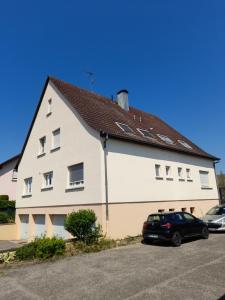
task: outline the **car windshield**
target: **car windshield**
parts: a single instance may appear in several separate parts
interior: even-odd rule
[[[225,209],[221,207],[214,207],[210,209],[207,213],[207,215],[220,215],[225,214]]]

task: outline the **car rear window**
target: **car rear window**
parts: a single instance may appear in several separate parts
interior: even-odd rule
[[[147,221],[150,222],[164,222],[166,219],[166,215],[159,214],[155,214],[153,215],[149,215]]]

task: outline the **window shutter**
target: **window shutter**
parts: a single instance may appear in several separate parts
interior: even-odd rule
[[[209,185],[209,181],[208,172],[202,171],[200,171],[200,181],[202,186],[208,187]]]
[[[70,182],[84,181],[83,180],[83,163],[81,163],[74,165],[69,168],[70,172]]]

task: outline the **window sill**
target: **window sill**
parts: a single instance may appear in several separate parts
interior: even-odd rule
[[[158,180],[163,180],[163,177],[159,176],[154,177]]]
[[[201,185],[201,189],[206,190],[212,190],[213,188],[212,187],[202,186]]]
[[[42,157],[46,155],[45,151],[44,153],[41,153],[37,155],[37,159],[38,158]]]
[[[166,180],[171,181],[175,180],[171,177],[166,177]]]
[[[72,187],[68,187],[64,190],[67,192],[74,191],[79,190],[77,191],[82,190],[84,189],[84,185],[79,185],[81,186]]]
[[[187,179],[188,182],[193,182],[193,179]]]
[[[32,197],[32,194],[26,194],[22,195],[22,198],[27,198]]]
[[[53,188],[53,186],[48,186],[50,187],[45,187],[41,188],[41,191],[46,191],[54,189]]]
[[[46,117],[48,117],[53,113],[51,112],[50,112],[46,114]]]
[[[186,180],[182,178],[179,178],[180,183],[181,182],[184,182]]]
[[[60,146],[55,148],[54,148],[50,150],[50,153],[55,152],[59,150],[60,150]]]

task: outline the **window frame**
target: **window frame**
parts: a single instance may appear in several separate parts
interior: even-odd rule
[[[178,138],[177,142],[184,147],[190,150],[194,149],[191,147],[193,146],[191,146],[186,142],[182,140],[179,140]]]
[[[31,196],[32,194],[32,189],[33,179],[32,177],[28,177],[24,179],[24,183],[23,196]]]
[[[39,138],[39,144],[38,157],[41,156],[45,155],[46,153],[46,136],[42,136],[44,137]],[[43,146],[42,144],[42,140],[44,140]]]
[[[199,174],[200,180],[201,189],[211,189],[210,184],[209,171],[201,170],[199,170]],[[207,174],[207,185],[204,185],[202,182],[201,178],[201,174]]]
[[[141,128],[137,128],[138,132],[142,134],[141,135],[147,138],[154,139],[155,140],[156,139],[153,133],[152,134],[149,130]],[[146,132],[150,135],[145,135],[144,132]]]
[[[52,131],[52,145],[51,152],[53,152],[61,148],[61,128],[58,128]],[[59,132],[59,145],[57,145],[55,144],[55,140],[56,132]]]
[[[124,133],[129,134],[134,134],[134,132],[132,128],[129,128],[131,127],[127,124],[119,122],[115,122],[115,123]],[[128,127],[131,132],[127,132],[121,125]]]
[[[169,180],[173,180],[172,173],[172,167],[167,165],[165,167],[166,179]],[[168,175],[167,173],[167,168],[169,171]]]
[[[178,173],[178,180],[181,181],[185,181],[183,174],[183,168],[182,167],[178,167],[177,169]],[[180,171],[182,172],[179,172]]]
[[[53,171],[51,171],[43,173],[43,181],[41,190],[52,189],[53,189]],[[49,179],[50,177],[51,184],[48,184]],[[51,175],[51,177],[48,176]]]
[[[72,190],[83,189],[85,185],[85,181],[84,168],[84,162],[79,162],[81,163],[78,163],[71,165],[67,167],[67,186],[66,190]],[[81,180],[75,181],[72,183],[70,179],[70,170],[72,167],[79,166],[77,165],[82,165],[82,172],[83,178]],[[72,184],[74,183],[76,182],[76,184]]]
[[[162,172],[162,166],[159,164],[155,164],[155,178],[158,179],[163,179]]]
[[[174,145],[175,143],[171,138],[165,135],[161,134],[157,134],[157,135],[161,140],[170,145]]]

